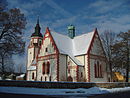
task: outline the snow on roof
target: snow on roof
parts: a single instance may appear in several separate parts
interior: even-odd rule
[[[36,70],[36,66],[29,66],[27,70]]]
[[[83,65],[80,61],[75,58],[74,56],[85,54],[86,54],[90,45],[92,38],[94,34],[94,30],[93,32],[89,32],[89,33],[74,37],[74,39],[72,39],[67,36],[51,31],[51,35],[52,35],[54,40],[56,44],[58,49],[60,50],[58,51],[62,54],[65,54],[71,57],[71,60],[72,58],[74,62],[78,65]]]
[[[80,64],[82,63],[74,57],[73,54],[73,46],[72,39],[71,39],[67,36],[54,32],[51,32],[51,33],[56,44],[58,49],[60,50],[58,51],[62,54],[65,54],[69,56],[77,65],[82,65],[84,64]]]
[[[24,74],[19,75],[21,76],[17,76],[17,78],[22,78],[26,75]]]
[[[68,54],[71,59],[78,65],[84,66],[83,65],[78,59],[77,59],[73,56],[69,54]]]
[[[86,54],[89,48],[92,38],[94,34],[94,30],[93,32],[89,32],[89,33],[78,36],[74,37],[73,41],[72,39],[73,43],[73,52],[74,56],[85,54]]]
[[[72,40],[67,36],[54,32],[51,31],[51,33],[56,44],[58,49],[59,49],[59,52],[63,54],[72,54]]]

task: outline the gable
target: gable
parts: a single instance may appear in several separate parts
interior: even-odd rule
[[[99,36],[97,32],[94,37],[94,40],[93,40],[90,52],[90,54],[99,55],[101,56],[105,56],[104,50]]]
[[[40,52],[39,56],[49,55],[52,54],[56,54],[58,51],[57,46],[56,46],[54,41],[47,27],[45,34],[44,35],[44,36],[40,50]]]

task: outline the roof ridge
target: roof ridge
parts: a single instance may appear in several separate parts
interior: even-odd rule
[[[79,35],[76,36],[73,38],[85,35],[91,33],[95,32],[94,31],[90,31],[92,32],[89,32]]]

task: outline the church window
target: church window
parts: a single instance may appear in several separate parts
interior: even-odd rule
[[[97,77],[100,77],[100,72],[99,61],[97,61]]]
[[[50,82],[51,80],[51,75],[50,77]]]
[[[32,79],[34,79],[34,71],[32,74]]]
[[[45,52],[48,52],[48,48],[45,48]]]
[[[97,78],[97,65],[95,64],[94,66],[95,78]]]
[[[45,61],[42,66],[42,73],[45,74]]]
[[[45,81],[47,81],[47,77],[45,77]]]
[[[41,76],[41,80],[42,82],[42,78]]]
[[[95,78],[102,78],[103,77],[102,72],[102,67],[103,66],[99,65],[99,61],[96,62],[98,63],[94,65],[94,68]]]
[[[81,71],[81,77],[83,77],[83,73]]]
[[[102,70],[102,65],[100,65],[100,77],[102,78],[103,77]]]
[[[49,74],[50,68],[50,64],[51,63],[47,62],[47,74]]]

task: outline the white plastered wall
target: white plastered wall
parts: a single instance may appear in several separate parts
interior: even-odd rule
[[[33,59],[34,49],[35,48],[28,48],[28,54],[27,65],[27,69],[31,64]]]
[[[107,68],[106,69],[107,65],[107,62],[105,58],[105,53],[104,55],[103,48],[102,47],[99,39],[97,35],[92,46],[92,48],[90,52],[90,82],[107,82],[108,81]],[[103,65],[102,66],[102,70],[103,78],[95,78],[95,72],[94,65],[98,60],[99,64]]]
[[[44,80],[49,81],[57,81],[57,75],[56,71],[57,69],[57,59],[51,59],[49,60],[50,64],[50,70],[49,74],[45,74],[47,73],[43,74],[42,72],[42,68],[43,62],[47,63],[48,60],[40,61],[38,62],[37,71],[37,81],[46,81]],[[46,79],[45,80],[45,78],[46,78]],[[50,80],[50,78],[51,78],[51,79]]]
[[[67,81],[67,56],[62,54],[59,54],[59,81]]]
[[[54,59],[50,59],[39,61],[38,62],[38,63],[37,66],[38,64],[37,69],[37,81],[57,81],[57,70],[56,72],[57,68],[57,58],[52,58]],[[50,39],[51,38],[46,36],[49,36],[47,34],[45,35],[46,37],[43,41],[43,43],[40,50],[40,55],[39,53],[38,57],[51,55],[52,54],[56,54],[56,50],[54,48]],[[48,63],[46,62],[50,62],[50,70],[49,74],[45,74],[47,73],[43,74],[42,71],[42,67],[43,63]],[[46,49],[47,47],[47,51],[46,53]]]

